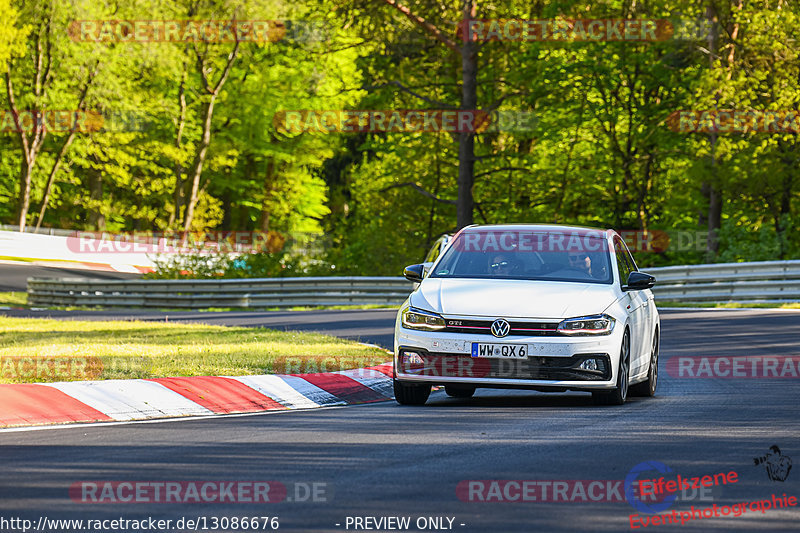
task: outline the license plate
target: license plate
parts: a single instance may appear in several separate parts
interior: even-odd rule
[[[527,359],[527,344],[499,344],[477,343],[472,343],[472,357],[483,358]]]

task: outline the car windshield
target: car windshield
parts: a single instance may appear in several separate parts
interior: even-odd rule
[[[437,264],[430,277],[439,278],[470,278],[538,280],[589,283],[612,283],[613,279],[607,242],[604,232],[597,230],[565,230],[561,231],[525,230],[473,229],[460,233]]]

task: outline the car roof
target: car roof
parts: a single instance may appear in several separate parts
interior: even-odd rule
[[[611,229],[606,229],[589,227],[566,225],[544,224],[522,223],[515,224],[472,225],[464,228],[463,232],[479,231],[489,229],[503,231],[526,230],[552,231],[553,232],[574,231],[583,233],[586,232],[601,232],[607,235],[610,233],[615,234],[616,232]]]

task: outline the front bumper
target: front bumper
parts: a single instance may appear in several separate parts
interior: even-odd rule
[[[394,375],[401,382],[433,384],[464,384],[490,388],[518,388],[551,391],[580,390],[591,391],[609,390],[615,388],[620,341],[619,327],[611,335],[584,337],[508,337],[501,339],[486,335],[415,331],[397,327],[395,338]],[[489,358],[472,357],[472,342],[498,344],[523,344],[527,346],[527,357],[523,359]],[[579,365],[588,358],[597,360],[598,370],[580,370]],[[416,356],[404,357],[413,352]]]

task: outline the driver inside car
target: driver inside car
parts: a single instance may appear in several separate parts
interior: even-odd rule
[[[516,266],[513,260],[505,254],[495,254],[491,256],[488,266],[488,274],[491,276],[507,276],[512,274]]]

